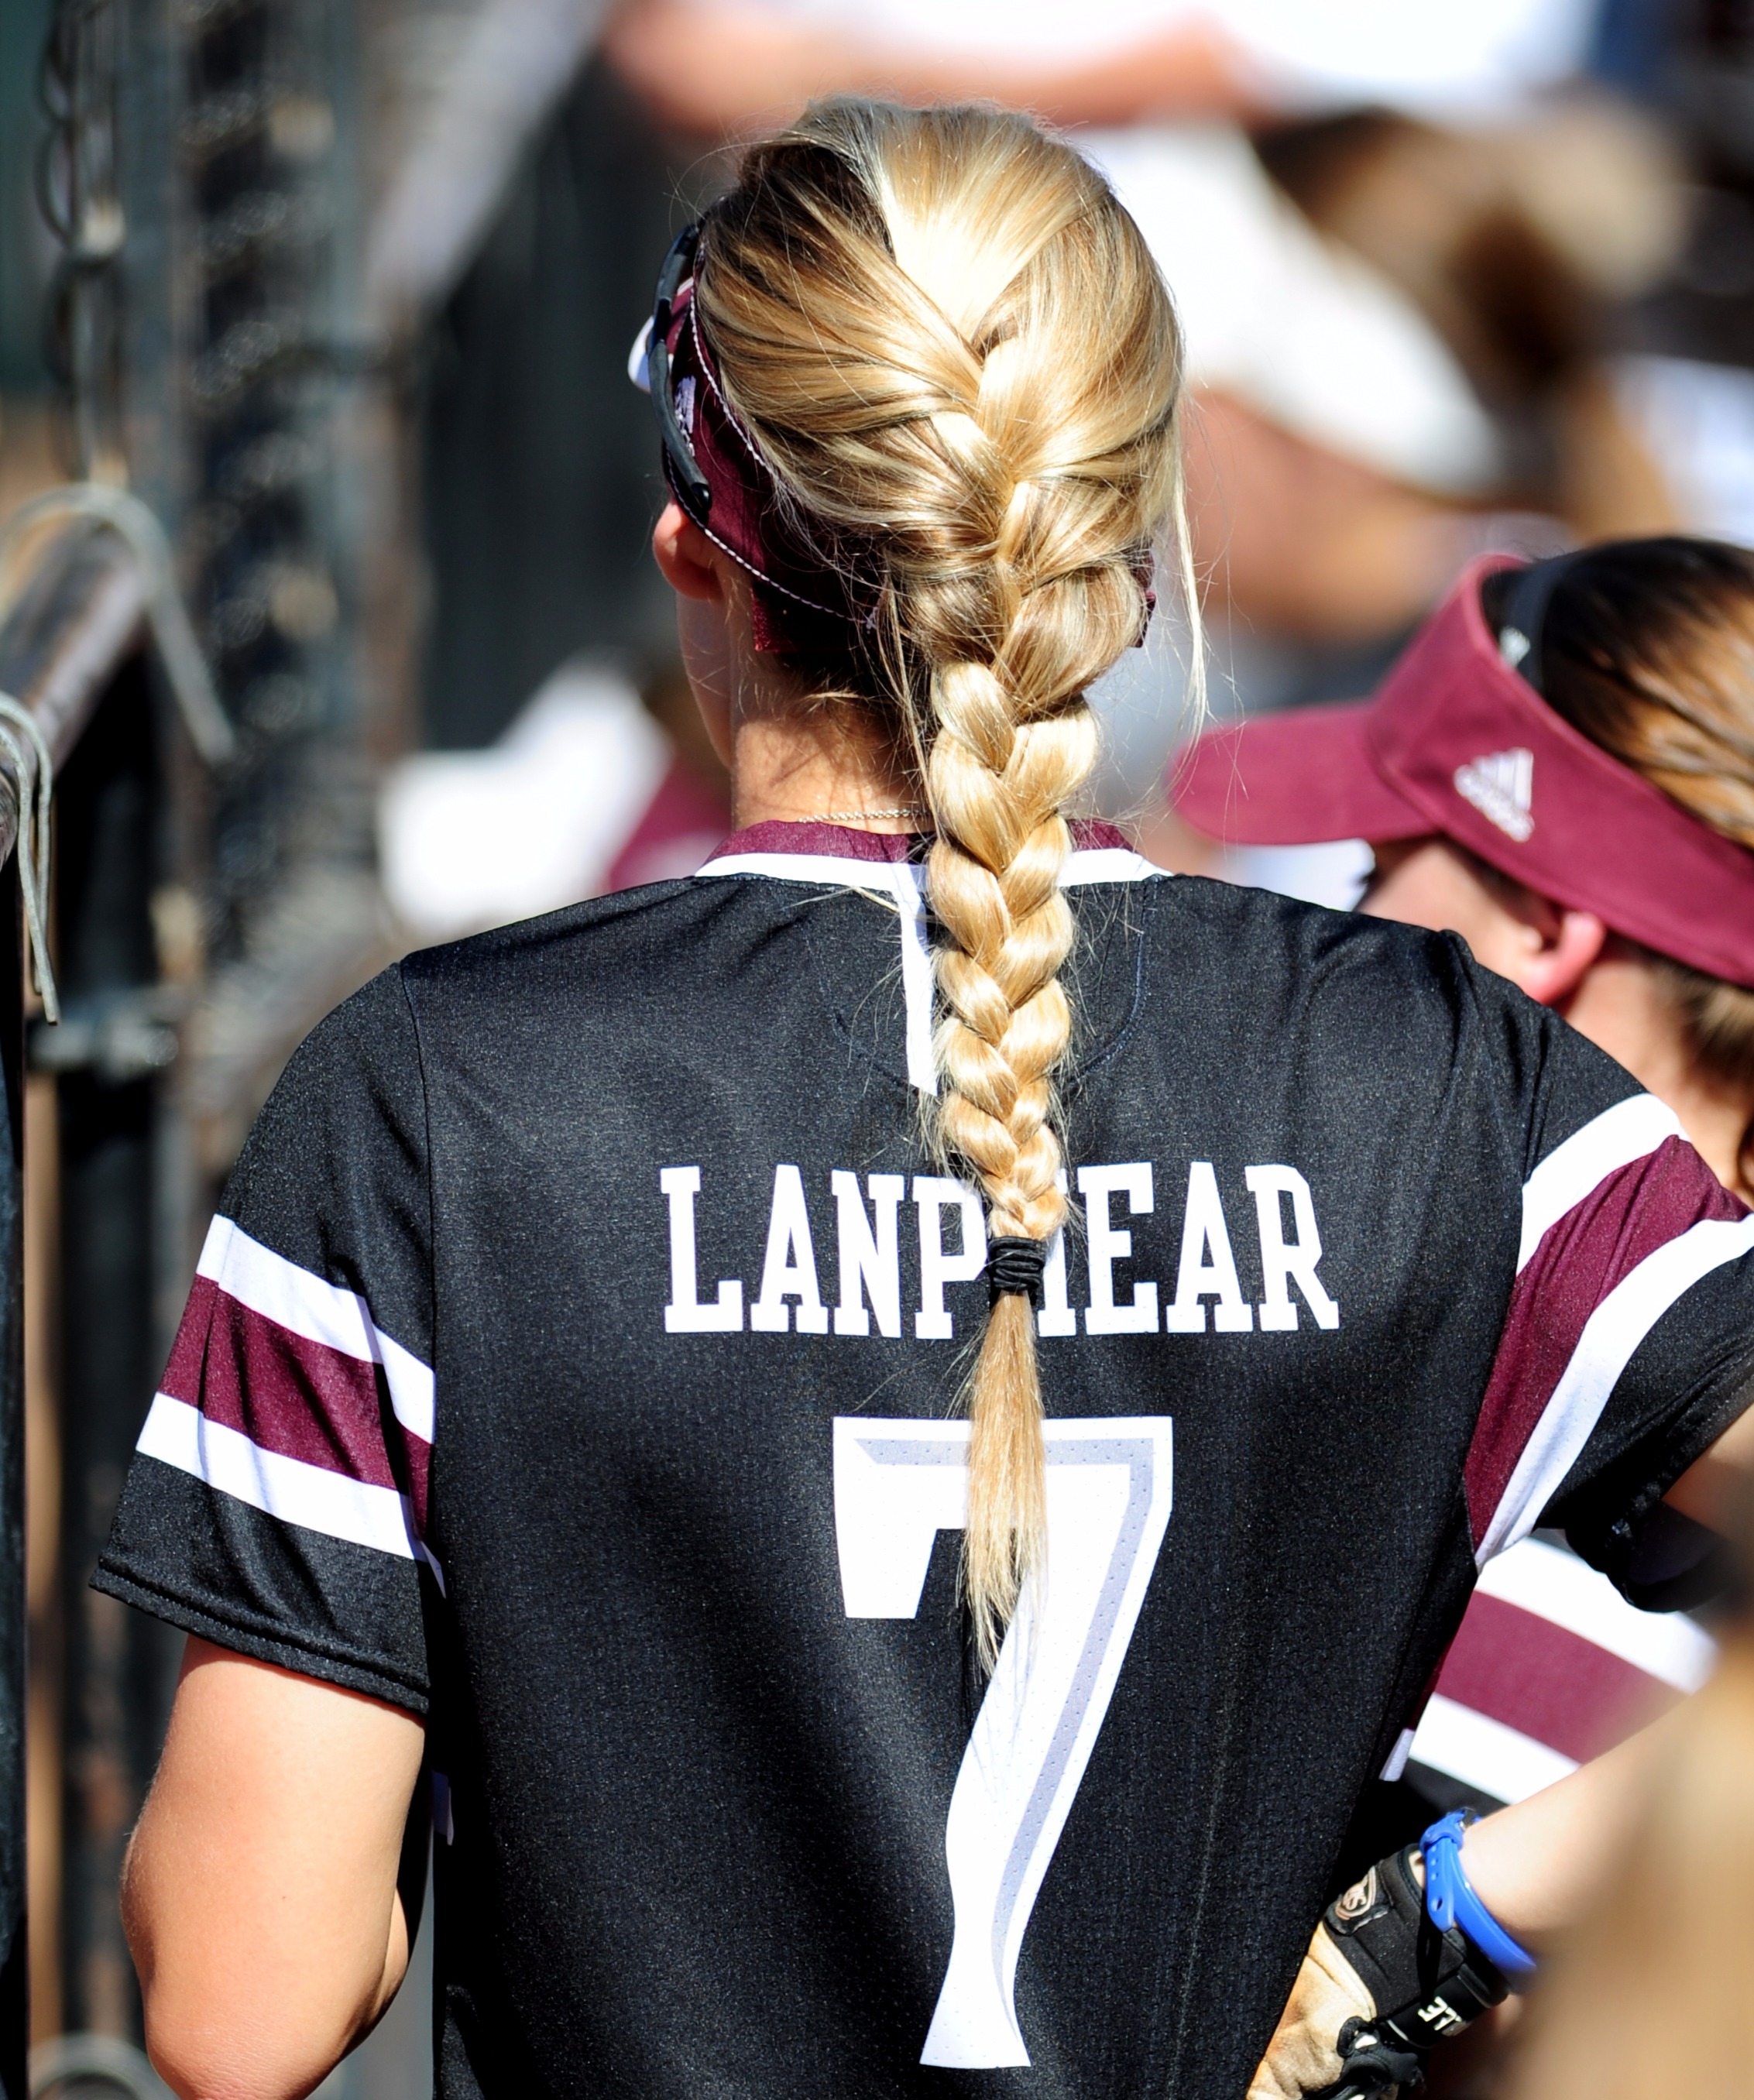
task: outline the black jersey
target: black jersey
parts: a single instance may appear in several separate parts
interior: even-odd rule
[[[1071,1207],[1037,1316],[1049,1411],[1047,1560],[986,1686],[970,1667],[956,1587],[968,1433],[956,1403],[987,1309],[982,1205],[930,1152],[919,1093],[932,1083],[930,938],[917,845],[819,827],[745,834],[701,873],[409,958],[331,1015],[290,1063],[234,1175],[102,1565],[101,1586],[226,1646],[426,1714],[437,1817],[438,2089],[447,2100],[562,2096],[1240,2095],[1281,2010],[1362,1785],[1392,1760],[1484,1560],[1546,1520],[1610,1566],[1641,1514],[1737,1413],[1754,1358],[1754,1224],[1619,1069],[1444,938],[1156,871],[1098,836],[1071,860],[1076,1039],[1063,1091]]]

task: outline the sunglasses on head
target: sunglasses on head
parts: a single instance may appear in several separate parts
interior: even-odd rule
[[[690,508],[704,514],[711,508],[712,490],[697,461],[676,410],[669,382],[670,360],[668,343],[676,296],[693,271],[702,227],[698,221],[678,235],[669,250],[660,273],[646,348],[646,375],[666,458],[678,491]]]

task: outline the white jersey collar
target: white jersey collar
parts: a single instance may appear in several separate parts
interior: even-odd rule
[[[923,881],[929,840],[918,835],[881,834],[821,822],[770,822],[732,835],[698,871],[696,879],[750,875],[800,882],[886,889],[896,888],[898,874],[917,893]],[[1073,820],[1074,848],[1061,875],[1062,886],[1142,881],[1168,874],[1132,849],[1120,831],[1104,822]]]

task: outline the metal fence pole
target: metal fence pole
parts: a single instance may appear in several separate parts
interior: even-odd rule
[[[7,2100],[26,2100],[26,2062],[29,2042],[28,1953],[25,1890],[25,1704],[24,1382],[23,1344],[23,964],[16,857],[12,855],[0,878],[0,1086],[3,1086],[3,1132],[0,1132],[0,2090]]]
[[[152,1011],[157,967],[149,910],[158,797],[145,664],[139,657],[121,669],[57,780],[56,968],[64,1002],[61,1027],[33,1030],[33,1065],[55,1074],[60,1162],[61,1602],[64,1645],[62,1925],[64,2016],[67,2027],[127,2037],[139,2033],[139,1997],[117,1899],[123,1851],[157,1762],[183,1644],[181,1635],[89,1586],[163,1356],[155,1319],[155,1143],[160,1079],[175,1049],[175,1035]]]
[[[24,964],[17,851],[17,801],[10,761],[0,786],[0,1094],[5,1124],[0,1144],[0,2100],[26,2100],[29,2018],[25,1793],[27,1570],[24,1529]],[[132,554],[112,536],[77,521],[56,531],[41,549],[30,580],[0,620],[0,686],[28,708],[57,767],[74,750],[99,703],[138,647],[147,590]]]

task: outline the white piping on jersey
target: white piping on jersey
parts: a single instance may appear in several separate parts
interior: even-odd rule
[[[139,1441],[138,1451],[202,1480],[207,1485],[285,1523],[406,1560],[426,1561],[444,1590],[443,1569],[417,1533],[408,1499],[394,1489],[356,1481],[342,1474],[261,1448],[240,1430],[214,1422],[190,1404],[161,1392],[156,1396]]]
[[[1382,1780],[1391,1783],[1399,1780],[1403,1775],[1415,1739],[1416,1731],[1412,1728],[1403,1728],[1379,1776]]]
[[[933,968],[926,923],[924,867],[911,862],[895,865],[895,892],[901,915],[901,964],[905,1012],[906,1052],[909,1081],[917,1090],[934,1096],[939,1090],[933,1039]]]
[[[1432,1695],[1412,1748],[1419,1761],[1497,1799],[1509,1802],[1520,1801],[1575,1771],[1577,1762],[1546,1744],[1441,1694]]]
[[[1477,1590],[1566,1630],[1685,1694],[1698,1690],[1710,1674],[1716,1649],[1711,1636],[1682,1612],[1655,1612],[1640,1610],[1627,1602],[1608,1580],[1575,1555],[1539,1539],[1526,1538],[1482,1571]]]
[[[893,896],[901,920],[901,970],[905,1012],[906,1052],[909,1083],[923,1093],[936,1095],[938,1085],[933,1043],[933,975],[925,911],[926,867],[914,862],[874,862],[837,855],[752,852],[725,855],[705,863],[694,879],[750,875],[871,893],[886,890]],[[1075,849],[1059,876],[1061,887],[1147,880],[1168,875],[1128,848]]]
[[[197,1264],[197,1272],[248,1309],[299,1336],[361,1361],[382,1365],[395,1418],[404,1428],[429,1445],[435,1439],[435,1397],[433,1371],[376,1326],[364,1299],[291,1262],[243,1232],[230,1219],[214,1217]]]
[[[1684,1293],[1712,1271],[1754,1251],[1754,1215],[1739,1221],[1702,1220],[1646,1256],[1595,1308],[1491,1516],[1475,1558],[1481,1568],[1531,1532],[1593,1434],[1615,1387],[1639,1344]]]
[[[1615,1171],[1657,1149],[1668,1138],[1685,1135],[1673,1111],[1654,1096],[1646,1092],[1625,1099],[1593,1118],[1544,1159],[1531,1176],[1522,1190],[1522,1226],[1518,1264],[1519,1275],[1532,1258],[1545,1233]]]
[[[926,923],[924,899],[925,868],[918,863],[873,862],[832,855],[750,853],[727,855],[709,862],[697,872],[696,879],[723,876],[756,875],[871,894],[886,891],[894,901],[901,920],[901,972],[905,1014],[906,1056],[909,1083],[923,1093],[937,1094],[937,1078],[932,1040],[932,968]]]

